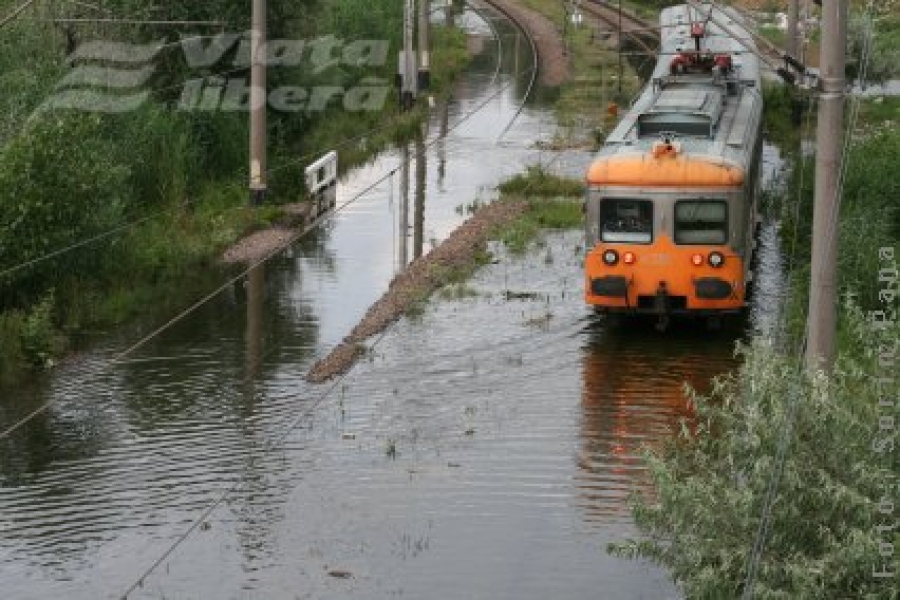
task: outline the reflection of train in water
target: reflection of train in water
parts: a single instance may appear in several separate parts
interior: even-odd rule
[[[663,320],[671,314],[715,315],[736,312],[744,307],[751,275],[749,268],[754,241],[761,151],[762,98],[758,62],[750,38],[734,13],[711,5],[675,5],[660,12],[661,53],[651,81],[609,137],[587,172],[586,231],[586,301],[600,311],[659,314]]]

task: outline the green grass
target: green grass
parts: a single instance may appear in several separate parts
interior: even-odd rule
[[[512,254],[521,254],[528,250],[530,244],[538,238],[543,230],[552,229],[568,229],[579,227],[582,222],[582,203],[580,198],[566,197],[549,198],[545,197],[528,198],[528,208],[521,216],[509,224],[501,227],[494,233],[494,237],[503,243]]]
[[[480,294],[478,290],[468,285],[464,282],[456,282],[442,287],[438,292],[439,297],[445,300],[459,300],[478,297]]]
[[[550,19],[565,36],[564,40],[570,61],[571,79],[562,85],[554,102],[554,107],[560,129],[553,146],[563,147],[568,145],[599,144],[615,124],[615,119],[608,116],[607,109],[610,101],[624,106],[640,89],[640,81],[626,59],[622,61],[623,73],[620,91],[617,53],[609,48],[587,25],[577,28],[566,22],[563,3],[544,0],[524,0],[523,4]]]
[[[555,175],[540,167],[532,166],[527,168],[525,172],[517,175],[499,185],[499,189],[502,194],[513,195],[523,195],[528,197],[543,196],[581,196],[584,192],[584,184],[576,180]]]
[[[247,138],[242,126],[235,128],[229,116],[190,115],[176,119],[154,106],[133,114],[125,147],[134,150],[126,157],[111,151],[108,160],[115,166],[127,159],[138,164],[133,170],[122,167],[121,195],[131,213],[119,215],[114,224],[148,215],[150,219],[90,248],[97,267],[77,273],[51,265],[33,278],[33,304],[7,305],[0,313],[0,383],[13,384],[34,369],[48,368],[68,344],[66,339],[101,330],[141,317],[153,319],[183,308],[186,301],[206,294],[223,275],[215,266],[222,251],[243,236],[281,220],[285,213],[277,205],[249,208],[245,169],[226,168],[235,158],[235,147],[210,154],[217,164],[205,164],[189,172],[184,165],[193,163],[184,147],[173,148],[173,136],[181,145],[190,134],[219,149],[222,141]],[[396,100],[389,97],[383,111],[355,113],[334,109],[319,116],[304,128],[297,144],[284,123],[273,123],[270,157],[270,200],[277,204],[304,200],[303,167],[319,155],[339,145],[342,171],[360,164],[392,144],[407,142],[419,133],[428,109],[424,97],[414,111],[400,115]],[[469,62],[465,33],[434,28],[433,89],[437,95],[448,93],[450,83]],[[102,134],[104,120],[76,119],[70,129],[93,127]],[[65,153],[61,156],[91,155],[93,163],[100,164],[97,156],[85,151]],[[36,154],[24,142],[19,154],[27,158]],[[78,144],[94,139],[73,134]],[[238,143],[237,155],[245,153],[245,144]],[[113,116],[107,122],[112,130],[117,122]],[[72,230],[71,220],[62,224]]]
[[[885,125],[889,122],[893,124],[891,127],[896,127],[900,120],[900,97],[893,97],[887,96],[882,98],[867,99],[862,102],[860,108],[859,118],[862,125],[872,127]]]
[[[270,181],[270,187],[277,196],[281,190],[293,195],[303,188],[304,168],[316,158],[334,149],[339,152],[339,169],[342,174],[366,162],[372,157],[391,146],[408,142],[420,133],[422,125],[428,114],[426,95],[421,95],[415,108],[407,113],[400,113],[396,90],[392,90],[382,110],[349,112],[335,106],[317,119],[298,137],[299,141],[288,144],[270,160],[274,173]],[[433,29],[434,49],[432,57],[432,94],[442,97],[450,92],[450,86],[470,61],[464,32],[435,25]],[[301,197],[284,197],[279,199],[288,202],[301,201]]]
[[[780,473],[777,501],[772,507],[769,532],[754,589],[755,598],[896,598],[897,578],[877,579],[873,569],[895,564],[900,536],[896,530],[879,531],[876,526],[891,519],[879,513],[889,475],[897,472],[891,449],[878,446],[894,439],[894,406],[883,402],[900,394],[900,380],[893,376],[900,322],[876,323],[870,311],[897,306],[893,294],[878,295],[893,285],[878,276],[890,278],[900,254],[900,216],[892,201],[897,198],[896,156],[900,153],[900,134],[886,121],[897,119],[897,99],[862,103],[862,131],[854,132],[840,214],[838,361],[831,373],[810,373],[799,366],[809,283],[813,182],[811,160],[797,161],[782,204],[781,228],[785,252],[796,246],[794,281],[787,300],[787,340],[759,341],[742,350],[743,363],[737,372],[715,380],[708,398],[691,392],[688,399],[697,416],[679,425],[674,439],[646,458],[655,486],[653,495],[635,498],[634,515],[642,537],[609,548],[621,556],[648,558],[670,569],[686,598],[732,598],[740,595],[768,489],[786,420],[790,417],[790,447]],[[767,126],[779,132],[790,124],[788,95],[767,89]],[[794,201],[799,195],[803,202],[795,219]],[[796,413],[787,411],[791,398],[796,398]],[[801,190],[799,168],[806,169]]]
[[[555,175],[539,167],[530,167],[523,173],[515,176],[500,185],[501,201],[505,198],[524,198],[527,203],[527,209],[522,215],[507,225],[498,229],[494,234],[512,253],[522,253],[527,250],[531,242],[538,238],[543,229],[569,229],[581,226],[583,217],[582,208],[583,184],[579,181]]]

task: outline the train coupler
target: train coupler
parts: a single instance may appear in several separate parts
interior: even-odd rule
[[[654,299],[654,311],[658,316],[656,327],[658,331],[663,332],[668,328],[670,308],[669,307],[669,296],[666,281],[660,281]]]

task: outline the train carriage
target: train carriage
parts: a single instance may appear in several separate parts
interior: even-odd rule
[[[752,40],[734,12],[709,5],[676,5],[660,12],[661,52],[650,82],[609,136],[587,171],[585,286],[586,302],[602,312],[652,313],[666,321],[671,314],[718,315],[737,312],[744,308],[752,275],[750,268],[756,227],[762,136],[762,94],[759,67]]]

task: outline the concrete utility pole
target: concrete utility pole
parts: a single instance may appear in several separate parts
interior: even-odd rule
[[[267,59],[266,42],[267,23],[266,18],[266,0],[253,0],[250,48],[251,58],[250,109],[250,200],[252,205],[259,205],[264,202],[267,190],[266,175],[266,113],[267,107],[266,74]]]
[[[796,59],[800,59],[798,37],[798,28],[799,0],[788,0],[787,29],[786,35],[785,52],[790,56]]]
[[[418,21],[418,48],[419,54],[418,81],[419,89],[426,90],[430,87],[430,16],[431,3],[430,0],[418,0],[419,4]]]
[[[404,15],[403,48],[400,61],[401,85],[400,105],[403,111],[411,109],[414,103],[417,89],[417,70],[415,53],[413,47],[413,38],[415,19],[415,7],[414,0],[406,0],[405,4]]]
[[[822,44],[820,55],[821,89],[818,112],[814,213],[813,217],[811,273],[806,360],[808,368],[831,369],[835,356],[837,252],[838,248],[838,210],[841,191],[839,178],[841,166],[845,77],[845,59],[847,4],[844,0],[825,0],[822,4],[821,26],[823,39],[832,42]]]
[[[619,0],[618,5],[618,29],[617,40],[618,62],[618,79],[617,77],[618,94],[621,95],[622,91],[623,66],[622,57],[623,48],[622,39],[622,0]]]

